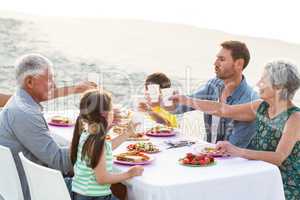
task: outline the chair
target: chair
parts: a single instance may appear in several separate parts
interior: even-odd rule
[[[20,152],[19,154],[27,179],[32,200],[71,200],[67,187],[65,183],[62,175],[59,171],[38,165],[29,160]]]
[[[15,163],[14,159],[11,152],[9,148],[0,145],[0,195],[0,199],[9,200],[23,200],[23,195],[20,181]]]

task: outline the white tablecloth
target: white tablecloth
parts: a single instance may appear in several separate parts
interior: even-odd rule
[[[129,197],[130,200],[284,200],[284,195],[281,177],[278,167],[268,163],[260,161],[251,161],[240,158],[217,159],[217,164],[209,167],[189,167],[183,166],[178,163],[178,159],[184,156],[186,152],[191,152],[195,150],[194,146],[167,150],[163,145],[163,141],[171,138],[151,138],[152,142],[157,144],[163,148],[162,152],[153,155],[155,159],[152,164],[145,166],[145,170],[143,176],[134,178],[124,184],[128,185]],[[72,139],[73,128],[61,128],[49,126],[51,131],[55,138],[62,144],[67,144]],[[126,142],[113,152],[115,153],[125,151],[127,145],[133,142]],[[120,165],[114,165],[115,171],[126,171],[129,167]]]

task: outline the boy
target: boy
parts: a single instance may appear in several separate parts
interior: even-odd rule
[[[148,113],[152,119],[158,123],[166,125],[166,126],[174,128],[178,127],[176,116],[174,115],[162,108],[161,103],[162,105],[162,99],[161,90],[166,88],[170,88],[171,86],[171,82],[170,80],[165,74],[156,72],[148,76],[147,77],[145,81],[145,94],[147,99],[147,103],[141,102],[139,104],[139,111]],[[147,92],[148,90],[148,86],[152,84],[156,84],[159,85],[160,93],[159,97],[159,101],[154,103],[152,102],[150,97]]]

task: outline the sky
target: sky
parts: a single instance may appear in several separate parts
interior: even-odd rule
[[[235,34],[275,39],[300,44],[300,28],[299,24],[300,14],[300,1],[296,0],[205,0],[207,1],[199,0],[84,0],[28,0],[24,1],[16,0],[0,0],[0,10],[6,10],[46,16],[92,17],[109,18],[136,19],[192,25],[203,28],[213,29]]]

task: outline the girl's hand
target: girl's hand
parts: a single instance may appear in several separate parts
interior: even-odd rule
[[[115,124],[119,124],[121,121],[122,115],[121,117],[121,112],[119,108],[113,108],[114,117],[113,118],[113,123]]]
[[[129,135],[129,137],[133,135],[135,135],[135,131],[138,125],[140,125],[140,123],[134,123],[131,121],[130,121],[127,127],[127,132]]]
[[[134,166],[130,168],[129,168],[128,172],[126,173],[128,173],[130,178],[137,176],[141,176],[143,174],[144,168],[141,166]]]
[[[227,141],[219,141],[216,146],[216,149],[222,153],[225,154],[232,156],[241,156],[241,153],[242,149],[233,145]]]
[[[149,110],[149,106],[144,102],[140,102],[138,106],[138,110],[141,112],[148,112]]]

